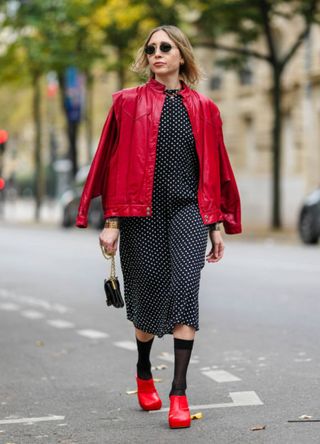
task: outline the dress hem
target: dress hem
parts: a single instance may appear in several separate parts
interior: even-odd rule
[[[168,334],[173,335],[173,330],[175,325],[177,324],[181,324],[189,326],[195,328],[196,333],[198,330],[199,332],[199,326],[186,323],[183,321],[176,321],[172,324],[171,322],[172,327],[170,328],[166,331],[159,333],[161,332],[157,332],[148,330],[148,331],[143,328],[144,327],[139,327],[137,323],[132,319],[131,320],[128,316],[127,320],[131,321],[133,323],[134,327],[146,333],[152,334],[160,338],[164,337],[163,336]]]

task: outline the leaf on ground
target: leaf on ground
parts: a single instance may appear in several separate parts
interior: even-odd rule
[[[161,365],[154,366],[153,365],[152,370],[160,370],[167,369],[167,365],[163,364],[159,364]]]
[[[257,431],[266,429],[266,425],[258,425],[253,427],[249,430],[253,431]]]
[[[137,393],[137,389],[135,390],[128,390],[127,389],[126,394],[130,395],[135,394]]]
[[[312,419],[312,416],[306,415],[302,415],[298,418],[301,419]]]
[[[204,418],[203,417],[203,416],[202,412],[200,412],[190,415],[191,420],[200,419]]]
[[[41,340],[37,340],[36,342],[36,346],[40,347],[43,346],[44,346],[44,342]]]

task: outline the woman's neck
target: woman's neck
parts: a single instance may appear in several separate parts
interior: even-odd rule
[[[155,76],[155,80],[165,85],[166,87],[166,89],[181,89],[182,87],[181,83],[179,78],[175,76],[176,77],[165,77]]]

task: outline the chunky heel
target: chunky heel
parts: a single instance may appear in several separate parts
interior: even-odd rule
[[[141,379],[136,375],[137,387],[137,394],[139,403],[142,409],[147,411],[152,410],[159,410],[162,406],[162,402],[155,387],[154,383],[153,378],[147,379],[148,380]]]
[[[170,407],[168,417],[169,424],[170,428],[181,428],[190,427],[191,421],[190,412],[188,402],[186,395],[181,396],[177,395],[169,395],[170,403]]]

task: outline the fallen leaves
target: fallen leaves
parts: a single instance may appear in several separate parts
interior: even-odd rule
[[[287,421],[291,423],[296,422],[320,422],[320,419],[313,419],[313,417],[309,415],[302,415],[298,418],[300,419],[293,420],[289,420]]]
[[[126,394],[130,395],[135,394],[137,393],[137,389],[135,390],[128,390],[127,389]]]
[[[249,430],[253,431],[257,431],[264,430],[266,429],[266,425],[257,425],[253,427]]]
[[[152,370],[162,370],[167,369],[167,365],[163,364],[158,364],[160,365],[154,366],[153,365]]]
[[[200,412],[190,415],[191,420],[202,419],[203,417],[203,416],[202,412]]]
[[[298,418],[301,419],[305,420],[308,419],[312,419],[312,416],[306,415],[302,415]]]

